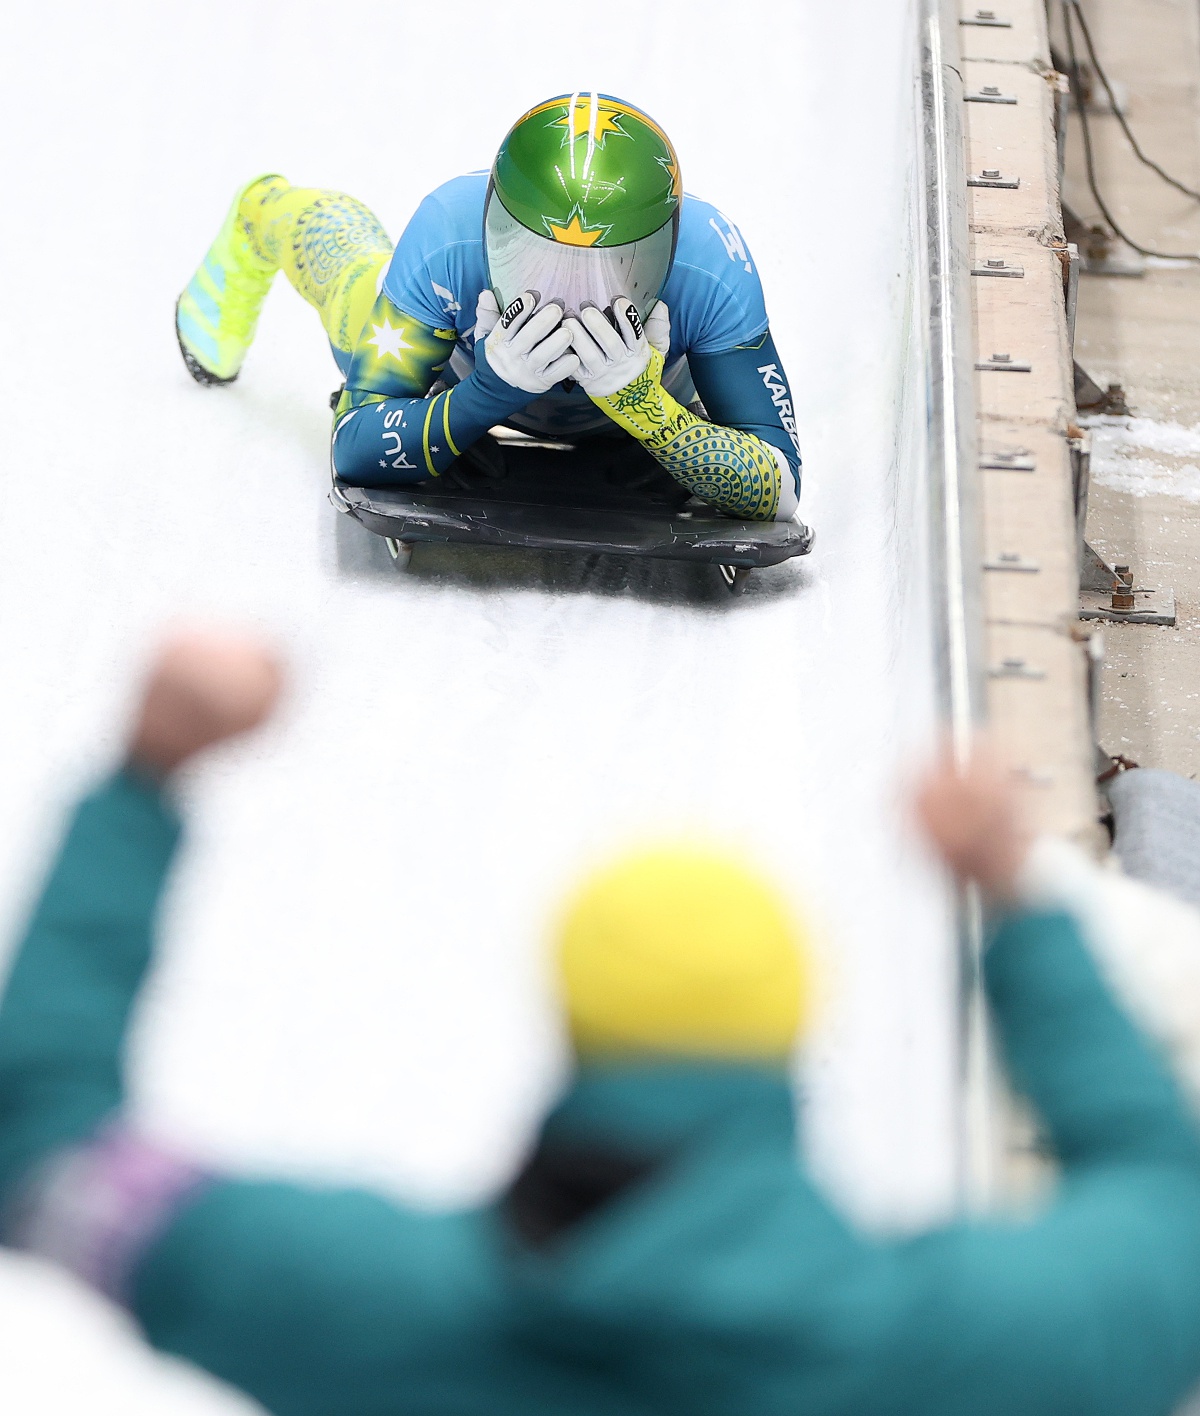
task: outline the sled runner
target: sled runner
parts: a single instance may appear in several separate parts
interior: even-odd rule
[[[385,540],[394,559],[405,565],[415,543],[428,541],[606,553],[664,559],[715,563],[733,593],[741,593],[751,572],[810,552],[815,532],[798,520],[787,522],[739,521],[723,516],[690,495],[629,438],[593,438],[579,445],[535,439],[501,428],[479,442],[438,480],[407,488],[374,489],[351,486],[335,477],[331,494],[333,505]]]

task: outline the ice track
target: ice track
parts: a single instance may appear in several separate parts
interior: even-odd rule
[[[170,617],[220,616],[260,624],[288,648],[296,683],[283,723],[187,783],[191,843],[168,904],[163,958],[136,1034],[131,1081],[140,1114],[219,1164],[364,1180],[429,1203],[486,1195],[508,1174],[564,1065],[538,952],[550,902],[583,861],[628,838],[670,828],[718,835],[760,859],[812,907],[826,943],[827,1008],[809,1060],[805,1129],[820,1171],[854,1212],[875,1223],[907,1223],[948,1205],[953,1187],[954,1011],[946,903],[913,845],[897,793],[935,731],[925,569],[918,319],[912,305],[913,34],[906,4],[611,4],[601,13],[538,3],[424,7],[366,3],[351,11],[249,0],[184,8],[117,3],[26,9],[11,19],[3,58],[4,302],[0,654],[5,667],[0,922],[11,937],[71,793],[116,754],[132,676],[154,629]],[[407,575],[326,503],[329,361],[316,318],[286,286],[275,289],[240,383],[206,392],[187,379],[174,345],[170,309],[241,180],[267,169],[361,195],[397,237],[419,197],[448,175],[485,166],[512,118],[547,94],[592,85],[645,105],[675,138],[687,185],[737,221],[761,269],[776,339],[796,393],[808,477],[801,510],[819,532],[812,558],[757,575],[740,601],[706,568],[419,547]],[[17,1413],[233,1412],[238,1399],[147,1355],[100,1305],[45,1269],[0,1255],[0,1408]]]

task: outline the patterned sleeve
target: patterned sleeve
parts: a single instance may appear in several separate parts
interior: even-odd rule
[[[444,369],[454,347],[456,337],[454,329],[434,328],[398,308],[385,290],[379,294],[353,353],[338,413],[393,397],[424,397]]]
[[[727,515],[754,521],[790,520],[797,511],[799,499],[799,471],[782,449],[762,436],[710,420],[681,405],[662,385],[663,355],[654,348],[646,370],[625,387],[608,396],[592,395],[592,401],[647,449],[660,465],[692,494]]]
[[[463,241],[437,192],[425,198],[403,232],[384,274],[378,297],[353,353],[346,383],[347,396],[338,412],[378,401],[379,397],[424,397],[445,367],[457,339],[456,320],[463,308],[456,294],[463,290]]]
[[[710,420],[757,436],[784,455],[795,477],[798,495],[801,470],[801,453],[794,406],[787,376],[769,330],[752,343],[707,356],[693,356],[688,360],[694,384]]]
[[[171,1224],[180,1209],[214,1178],[188,1158],[139,1134],[121,1120],[112,1120],[85,1143],[58,1152],[32,1173],[11,1202],[5,1217],[5,1243],[56,1263],[115,1302],[130,1306],[134,1273],[143,1255]]]

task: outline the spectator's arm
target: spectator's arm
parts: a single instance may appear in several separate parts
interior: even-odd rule
[[[17,953],[0,1008],[0,1205],[41,1157],[88,1136],[122,1101],[121,1053],[129,1013],[150,959],[154,914],[179,833],[178,821],[150,781],[125,771],[81,802]]]
[[[487,1242],[477,1229],[488,1222],[474,1214],[423,1214],[361,1191],[321,1189],[281,1183],[218,1180],[192,1192],[134,1268],[128,1302],[154,1346],[181,1355],[249,1393],[271,1411],[351,1411],[390,1408],[422,1370],[452,1381],[457,1342],[479,1336],[462,1318],[488,1289]]]
[[[1014,1085],[1032,1101],[1068,1180],[1079,1170],[1121,1163],[1183,1165],[1200,1172],[1200,1147],[1195,1128],[1163,1059],[1122,1010],[1099,975],[1072,919],[1064,913],[1023,911],[1007,914],[999,923],[985,959],[985,972],[1000,1041]]]
[[[1010,916],[1000,928],[986,966],[997,1031],[1014,1078],[1038,1109],[1063,1164],[1060,1186],[1048,1209],[1036,1217],[953,1228],[898,1245],[879,1291],[880,1309],[890,1303],[896,1316],[880,1349],[881,1366],[864,1350],[860,1360],[890,1397],[883,1411],[921,1410],[927,1416],[1058,1416],[1066,1410],[1082,1416],[1167,1416],[1200,1376],[1200,1150],[1191,1122],[1161,1061],[1112,999],[1068,917],[1033,913]]]
[[[178,836],[178,825],[158,786],[196,752],[255,727],[272,711],[280,690],[280,669],[273,656],[256,642],[229,635],[178,633],[162,650],[152,670],[134,723],[127,768],[81,803],[18,951],[0,1008],[0,1207],[47,1154],[87,1139],[122,1100],[121,1055],[129,1014],[150,960],[155,909]]]
[[[927,780],[919,796],[919,812],[942,857],[962,880],[976,882],[999,919],[984,966],[997,1037],[1015,1084],[1032,1102],[1063,1168],[1059,1190],[1039,1217],[956,1227],[897,1245],[878,1275],[877,1304],[895,1314],[876,1350],[882,1366],[864,1349],[858,1359],[873,1385],[891,1394],[880,1409],[969,1416],[1055,1416],[1064,1411],[1109,1416],[1166,1415],[1200,1376],[1200,1141],[1163,1061],[1113,999],[1069,915],[1021,909],[1018,887],[1027,846],[1012,787],[1002,772],[979,759],[961,770],[949,764]]]

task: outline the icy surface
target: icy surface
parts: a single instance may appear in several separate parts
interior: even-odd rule
[[[186,788],[191,840],[168,904],[162,962],[142,1011],[131,1061],[134,1102],[146,1121],[219,1164],[364,1179],[426,1204],[473,1200],[504,1181],[564,1068],[540,963],[547,910],[580,863],[633,835],[680,828],[716,834],[761,859],[809,908],[825,940],[827,1009],[809,1057],[807,1130],[818,1167],[844,1203],[873,1222],[907,1223],[946,1205],[952,1187],[952,984],[944,902],[911,844],[897,789],[927,749],[933,718],[922,575],[918,344],[910,306],[911,53],[906,5],[610,4],[600,11],[541,4],[428,6],[219,3],[179,8],[119,3],[25,8],[8,19],[3,57],[5,333],[1,655],[5,670],[0,924],[11,938],[72,793],[118,752],[124,711],[149,638],[164,619],[215,615],[260,624],[288,649],[296,687],[277,729],[206,767]],[[802,512],[819,530],[811,559],[759,575],[739,602],[704,568],[646,567],[610,560],[418,550],[407,577],[325,502],[331,364],[315,315],[283,284],[274,291],[240,383],[212,392],[190,383],[174,348],[170,309],[241,181],[262,170],[355,192],[398,234],[423,193],[451,174],[485,166],[512,118],[550,93],[593,85],[644,104],[676,139],[687,185],[737,220],[761,268],[775,336],[795,388],[807,468]],[[236,1401],[145,1355],[99,1304],[26,1261],[0,1258],[0,1408],[14,1412],[232,1412]]]
[[[1200,427],[1142,417],[1118,419],[1102,417],[1086,421],[1091,433],[1091,477],[1098,485],[1140,497],[1159,495],[1172,496],[1196,504],[1200,499]]]

